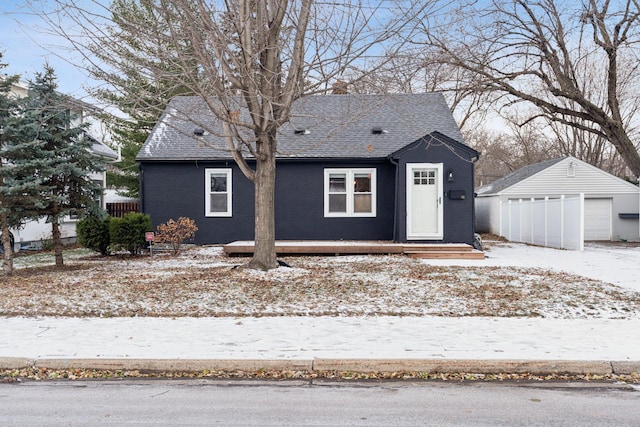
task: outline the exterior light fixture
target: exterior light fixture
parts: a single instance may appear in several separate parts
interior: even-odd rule
[[[450,182],[454,182],[455,179],[453,171],[450,168],[447,173],[447,181]]]

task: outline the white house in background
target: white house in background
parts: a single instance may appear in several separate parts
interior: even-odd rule
[[[27,222],[22,228],[11,230],[14,236],[16,244],[15,250],[20,250],[20,248],[40,248],[43,240],[51,239],[51,224],[46,222],[46,217],[40,219]],[[82,101],[70,97],[69,109],[76,118],[72,125],[77,126],[84,123],[90,123],[95,124],[96,120],[92,115],[98,112],[96,108]],[[119,155],[97,137],[91,134],[95,131],[93,127],[89,127],[87,131],[87,136],[91,139],[92,143],[91,151],[94,155],[103,157],[106,162],[113,162],[118,161]],[[75,241],[76,235],[76,219],[72,217],[66,217],[61,224],[61,231],[63,239],[70,241]],[[19,98],[27,96],[28,92],[28,84],[20,82],[13,85],[10,93]],[[104,190],[106,187],[106,171],[91,173],[91,179],[99,183]],[[105,198],[101,197],[100,202],[103,208],[106,208]]]
[[[640,190],[638,186],[621,179],[576,158],[569,156],[526,166],[490,184],[479,188],[475,199],[476,231],[500,234],[500,203],[509,201],[554,198],[584,194],[584,239],[588,241],[640,241],[639,211],[640,207]]]

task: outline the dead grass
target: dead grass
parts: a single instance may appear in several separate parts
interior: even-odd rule
[[[293,268],[282,267],[265,273],[233,267],[247,261],[242,258],[227,258],[219,248],[191,248],[177,257],[166,255],[134,258],[122,257],[99,258],[84,251],[73,252],[66,259],[67,266],[60,270],[46,264],[46,254],[20,258],[21,265],[34,267],[20,268],[12,278],[3,277],[0,293],[0,316],[97,316],[101,317],[144,316],[176,317],[187,316],[367,316],[386,315],[409,316],[437,315],[442,316],[471,316],[577,318],[636,318],[640,316],[640,293],[578,276],[544,270],[507,267],[437,267],[403,256],[298,257],[282,259]]]

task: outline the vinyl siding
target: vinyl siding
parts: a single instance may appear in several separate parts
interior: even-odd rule
[[[639,191],[637,187],[608,173],[588,164],[568,158],[502,191],[501,195],[511,197],[525,195],[526,198],[585,193],[585,197],[603,197],[615,194],[633,193]],[[575,166],[575,176],[567,176],[568,167],[572,161]]]

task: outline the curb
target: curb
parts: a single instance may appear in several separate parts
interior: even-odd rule
[[[34,362],[32,359],[15,357],[0,357],[0,369],[6,370],[13,369],[20,369],[32,367]]]
[[[378,371],[385,372],[403,371],[431,373],[455,373],[496,374],[500,373],[544,375],[560,374],[579,375],[591,374],[606,375],[613,373],[611,362],[603,361],[567,361],[507,360],[372,360],[324,359],[315,359],[314,370],[321,371],[335,370],[339,371],[368,372]]]
[[[229,360],[169,359],[38,359],[32,362],[35,368],[58,369],[84,369],[107,370],[133,370],[157,372],[159,371],[170,372],[227,371],[242,371],[255,372],[263,370],[302,371],[313,371],[313,361],[309,360]]]
[[[13,357],[0,357],[0,370],[33,368],[42,369],[77,369],[162,372],[237,371],[256,372],[268,370],[317,372],[336,371],[345,371],[357,373],[382,372],[423,372],[428,374],[445,373],[494,374],[573,375],[630,375],[640,373],[640,361],[580,361],[558,360],[444,360],[422,359],[326,359],[304,360],[262,360],[222,359],[60,359],[49,358],[35,359]]]
[[[611,362],[613,374],[625,375],[640,374],[640,361],[614,361]]]

